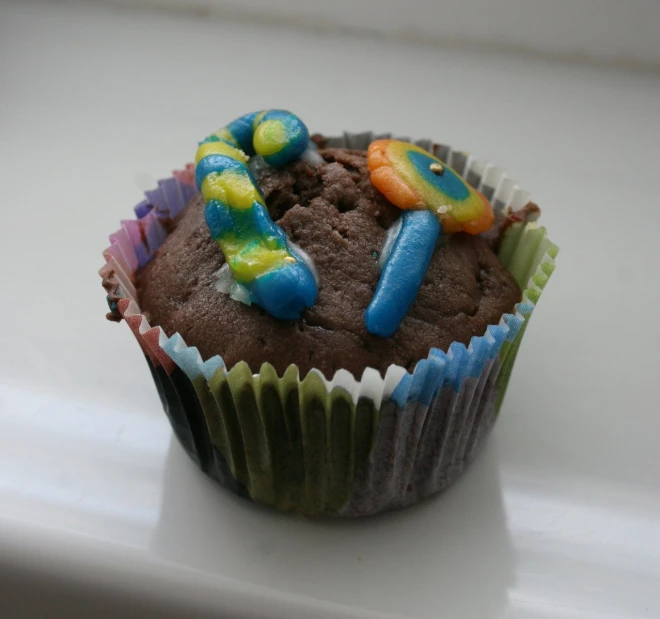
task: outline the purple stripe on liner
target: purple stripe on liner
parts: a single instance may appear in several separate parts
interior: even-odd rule
[[[169,218],[169,209],[167,204],[166,197],[162,189],[159,186],[157,189],[145,191],[147,199],[153,206],[156,213],[159,219]]]
[[[152,210],[153,206],[146,200],[142,200],[141,202],[134,207],[134,211],[138,220],[144,217]]]
[[[151,256],[143,242],[142,233],[142,226],[140,221],[136,220],[124,220],[121,222],[123,228],[127,231],[135,252],[138,262],[140,268],[146,265]]]
[[[175,217],[198,192],[195,186],[184,183],[173,177],[158,181],[158,188],[144,192],[146,197],[133,208],[138,221],[126,220],[122,221],[122,227],[126,232],[122,238],[112,236],[125,256],[125,261],[135,270],[147,264],[152,257],[154,252],[161,246],[167,236],[167,231],[157,220]],[[132,248],[125,247],[127,242]]]
[[[182,210],[185,205],[182,194],[180,182],[175,178],[172,177],[158,182],[160,188],[161,188],[166,200],[168,209],[169,216],[173,218]]]
[[[181,190],[183,198],[184,204],[185,205],[199,193],[197,189],[194,185],[190,185],[183,183],[181,185]]]
[[[144,233],[147,243],[147,250],[149,254],[149,260],[153,256],[154,252],[161,246],[167,237],[167,232],[159,221],[156,213],[152,210],[147,216],[140,220],[140,222],[143,227]]]

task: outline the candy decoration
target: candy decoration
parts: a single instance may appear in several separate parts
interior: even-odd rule
[[[409,143],[389,139],[375,141],[369,146],[367,160],[371,181],[391,203],[405,211],[401,218],[400,229],[394,240],[388,239],[383,248],[385,261],[375,294],[365,313],[365,321],[368,331],[381,337],[389,337],[395,333],[415,299],[429,265],[440,233],[467,232],[474,235],[486,231],[493,223],[494,217],[490,203],[482,194],[470,186],[451,168],[419,147]]]
[[[489,202],[485,196],[467,184],[453,169],[423,149],[412,144],[395,140],[385,139],[371,143],[368,150],[368,166],[372,183],[380,190],[391,203],[404,210],[430,210],[439,218],[445,233],[453,233],[463,231],[472,234],[478,234],[489,229],[495,219]]]
[[[304,309],[314,304],[317,294],[317,286],[311,268],[289,244],[283,230],[270,219],[262,194],[247,166],[248,157],[258,153],[269,165],[281,166],[301,157],[309,147],[309,133],[303,122],[292,113],[280,110],[269,110],[244,115],[210,136],[200,143],[195,160],[195,180],[205,202],[205,218],[212,237],[219,245],[236,282],[245,287],[250,302],[258,304],[274,317],[282,319],[297,319]]]
[[[438,237],[441,231],[441,225],[433,213],[425,210],[408,212],[403,216],[401,229],[395,240],[381,275],[375,294],[365,313],[365,322],[369,332],[385,338],[393,335],[415,299],[431,260]]]

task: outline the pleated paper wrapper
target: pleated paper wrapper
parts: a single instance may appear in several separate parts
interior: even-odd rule
[[[533,310],[554,268],[557,247],[550,242],[544,228],[523,220],[508,227],[497,254],[523,290],[522,300],[481,336],[472,338],[469,346],[454,342],[447,352],[431,348],[427,358],[419,361],[411,374],[400,366],[390,366],[384,377],[374,369],[366,369],[359,381],[342,369],[329,381],[316,369],[302,377],[294,365],[279,377],[272,366],[264,364],[256,375],[242,362],[228,370],[219,356],[203,360],[195,347],[189,347],[178,333],[170,337],[157,325],[150,325],[139,306],[134,274],[150,260],[167,237],[168,224],[197,193],[191,164],[145,193],[145,199],[135,207],[135,219],[122,221],[120,230],[110,236],[110,246],[104,253],[106,263],[100,272],[114,312],[122,315],[144,352],[165,411],[182,446],[203,471],[230,490],[257,503],[309,515],[362,516],[408,505],[444,489],[457,479],[481,449],[499,413],[517,353]],[[530,195],[496,166],[427,139],[415,142],[442,159],[491,200],[496,213],[517,213],[529,202]],[[328,146],[366,149],[371,141],[390,135],[348,134],[329,140]]]

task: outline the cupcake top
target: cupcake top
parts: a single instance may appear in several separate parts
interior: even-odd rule
[[[289,239],[284,231],[270,217],[263,193],[253,174],[267,166],[281,167],[300,159],[317,168],[323,163],[304,123],[293,113],[280,109],[245,114],[200,142],[195,159],[195,182],[205,202],[205,219],[211,235],[223,252],[226,262],[220,275],[221,288],[237,300],[260,306],[277,319],[296,319],[316,302],[319,280],[312,259]],[[380,139],[369,144],[367,159],[371,182],[392,204],[405,211],[388,235],[383,246],[380,264],[382,271],[374,296],[365,313],[365,324],[370,333],[385,337],[393,335],[414,302],[441,234],[464,231],[474,235],[487,231],[495,217],[489,201],[448,166],[416,145],[392,139]]]
[[[359,376],[369,366],[383,372],[393,363],[410,369],[433,348],[447,349],[453,341],[468,344],[472,336],[481,336],[520,300],[520,288],[492,251],[502,225],[489,229],[493,213],[486,199],[426,152],[401,142],[374,143],[368,152],[310,147],[309,134],[287,116],[271,112],[232,124],[201,144],[197,159],[197,182],[202,191],[172,223],[172,232],[149,264],[136,274],[140,306],[152,324],[161,326],[169,336],[179,332],[189,346],[196,346],[204,358],[220,355],[228,368],[243,360],[256,372],[267,361],[280,373],[294,363],[303,375],[314,367],[330,378],[340,368]],[[242,151],[243,159],[223,145]],[[263,156],[253,156],[256,142]],[[276,286],[262,285],[269,278]],[[322,137],[314,141],[323,147]]]

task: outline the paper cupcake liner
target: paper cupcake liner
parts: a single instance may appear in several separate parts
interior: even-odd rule
[[[231,491],[276,509],[312,515],[361,516],[408,505],[445,488],[458,478],[479,451],[496,420],[520,343],[533,310],[554,268],[557,248],[548,240],[545,229],[524,221],[509,226],[497,255],[523,289],[523,299],[495,325],[489,326],[483,336],[472,338],[469,347],[454,342],[446,353],[432,348],[427,359],[420,360],[412,373],[393,364],[382,377],[375,369],[366,369],[359,381],[342,369],[329,381],[316,369],[302,377],[293,365],[281,377],[266,363],[256,375],[242,362],[228,370],[218,355],[204,361],[195,347],[189,347],[178,333],[169,338],[159,326],[151,326],[140,309],[134,283],[136,271],[150,261],[167,236],[171,221],[198,192],[193,183],[193,168],[191,164],[157,185],[135,209],[137,220],[122,221],[121,229],[110,236],[111,245],[104,253],[106,263],[100,272],[112,308],[124,318],[144,352],[165,411],[182,446],[201,469]],[[446,162],[491,199],[496,212],[517,212],[528,203],[530,196],[498,167],[442,145],[423,140],[416,142]],[[329,139],[329,146],[365,149],[372,140],[387,136],[364,133]]]

